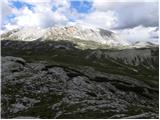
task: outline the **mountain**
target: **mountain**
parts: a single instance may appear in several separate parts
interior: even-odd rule
[[[54,27],[45,29],[41,29],[36,27],[32,27],[28,28],[19,29],[7,32],[7,33],[2,34],[2,40],[6,39],[9,40],[18,40],[29,41],[40,40],[44,41],[48,40],[52,40],[56,41],[61,40],[66,40],[71,41],[79,46],[84,47],[82,46],[87,46],[88,42],[92,42],[92,44],[95,43],[91,48],[95,46],[97,43],[99,46],[114,47],[118,47],[127,46],[130,44],[125,40],[124,40],[121,38],[116,34],[110,31],[105,30],[97,28],[91,27],[87,27],[83,25],[75,25],[77,26],[59,27]]]
[[[27,27],[29,28],[15,29],[2,34],[1,36],[2,38],[0,39],[5,40],[3,39],[12,40],[18,40],[27,41],[31,41],[36,40],[42,37],[46,31],[47,30],[40,29],[42,28],[34,27]]]
[[[114,48],[118,49],[135,48],[153,47],[157,46],[156,44],[149,42],[141,42],[139,41],[135,43],[130,43],[126,40],[121,37],[117,34],[113,32],[99,28],[88,26],[77,24],[79,25],[64,27],[52,27],[44,29],[37,27],[31,27],[19,29],[15,29],[2,34],[1,36],[1,40],[11,40],[30,41],[36,41],[34,40],[43,41],[60,41],[62,40],[69,41],[77,45],[77,48],[86,49],[93,49],[102,48],[107,49]]]
[[[134,48],[145,48],[154,47],[158,47],[158,44],[155,44],[151,42],[142,41],[138,41],[132,44],[133,49]]]
[[[84,118],[134,118],[158,118],[159,112],[159,71],[159,46],[148,42],[138,42],[131,44],[121,38],[116,34],[110,31],[100,29],[92,27],[78,25],[76,26],[62,27],[42,29],[36,27],[12,30],[2,35],[1,46],[2,61],[1,86],[1,98],[2,108],[1,112],[2,118]]]

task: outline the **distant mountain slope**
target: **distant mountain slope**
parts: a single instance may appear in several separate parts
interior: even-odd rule
[[[1,46],[2,55],[5,56],[16,56],[24,58],[35,59],[41,59],[67,63],[67,64],[84,65],[90,65],[94,67],[99,66],[98,68],[102,70],[109,70],[106,72],[115,72],[118,74],[122,72],[126,74],[130,71],[134,73],[130,75],[137,76],[133,74],[142,74],[142,71],[145,75],[144,76],[145,78],[147,73],[149,77],[149,79],[154,77],[153,76],[158,74],[158,67],[159,55],[158,57],[159,47],[144,48],[122,49],[124,50],[110,49],[93,49],[95,50],[89,49],[83,50],[76,48],[74,43],[67,41],[38,41],[40,42],[34,41],[29,41],[31,42],[23,41],[9,41],[5,40],[1,42],[2,48]],[[127,72],[120,69],[123,68],[128,71]],[[115,69],[113,65],[114,64],[116,65]],[[109,64],[111,66],[105,66]]]
[[[132,48],[136,48],[153,47],[158,46],[153,43],[149,42],[143,42],[139,41],[133,44],[122,38],[117,34],[111,31],[106,30],[98,28],[88,26],[80,25],[74,25],[76,26],[60,27],[52,27],[44,29],[37,27],[32,27],[19,29],[15,29],[2,34],[1,36],[1,40],[11,40],[30,41],[36,41],[34,40],[43,41],[58,41],[62,40],[69,41],[77,45],[78,48],[85,49],[95,49],[100,48],[104,49],[113,48],[121,49]]]
[[[3,33],[1,37],[2,37],[2,40],[7,40],[5,39],[10,40],[18,40],[27,41],[31,41],[36,40],[42,37],[46,31],[46,30],[38,28],[39,27],[28,27],[30,28],[17,29],[9,31],[5,33]]]
[[[158,47],[158,45],[150,42],[140,41],[136,42],[135,42],[132,47],[135,48],[133,47],[138,48],[142,48],[147,47],[145,48],[152,47]]]
[[[62,40],[67,40],[77,43],[81,46],[85,46],[89,42],[94,42],[97,44],[99,44],[105,46],[112,47],[119,46],[117,47],[123,46],[127,46],[130,44],[125,40],[124,40],[121,38],[116,34],[110,31],[105,30],[97,28],[90,27],[82,25],[75,25],[77,26],[61,27],[53,27],[45,29],[41,29],[36,27],[27,28],[19,29],[7,32],[7,33],[2,34],[2,40],[19,40],[26,41],[43,40],[41,41],[50,40],[55,40],[53,41]]]

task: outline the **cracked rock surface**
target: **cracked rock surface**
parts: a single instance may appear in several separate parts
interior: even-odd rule
[[[86,67],[77,68],[71,67],[66,67],[59,65],[49,65],[45,62],[29,62],[21,58],[15,57],[7,56],[2,58],[2,78],[1,85],[2,97],[1,95],[2,109],[1,114],[2,118],[112,118],[152,118],[158,118],[158,88],[155,88],[144,82],[134,78],[128,76],[118,75],[114,75],[110,73],[105,73],[97,71],[91,67]]]

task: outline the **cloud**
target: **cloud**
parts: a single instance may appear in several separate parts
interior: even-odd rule
[[[71,4],[71,0],[1,0],[2,10],[1,18],[2,22],[2,29],[9,30],[16,28],[23,27],[28,27],[35,26],[44,28],[54,26],[74,25],[78,23],[85,24],[105,29],[114,30],[119,33],[123,35],[125,39],[133,42],[138,40],[145,41],[151,40],[152,41],[158,41],[158,25],[159,21],[158,16],[158,0],[100,0],[85,0],[88,2],[82,2],[83,0],[77,4]],[[12,4],[13,1],[27,3],[18,9],[14,6]],[[8,18],[11,14],[15,17]],[[31,5],[31,8],[27,6],[27,4]],[[83,10],[80,10],[82,6]]]
[[[117,25],[117,18],[115,16],[114,12],[110,11],[105,12],[101,11],[97,11],[90,13],[86,15],[81,19],[76,21],[76,23],[87,24],[93,25],[93,26],[101,28],[108,29],[112,28],[112,27]]]
[[[1,32],[5,32],[5,30],[8,30],[16,29],[17,27],[16,23],[15,25],[10,23],[8,23],[5,25],[5,29],[4,31],[2,30]]]
[[[9,5],[9,2],[7,0],[3,1],[4,0],[0,1],[1,8],[1,12],[0,17],[3,25],[5,23],[7,16],[11,14],[12,13],[12,9]]]
[[[158,26],[159,21],[158,14],[158,4],[156,3],[133,3],[131,4],[126,4],[125,7],[121,8],[116,11],[118,11],[118,15],[117,15],[119,20],[119,24],[118,28],[122,29],[123,28],[130,28],[135,27],[139,25],[142,25],[146,27],[152,26],[153,27]],[[122,13],[124,14],[121,14]]]
[[[114,12],[115,13],[118,20],[117,26],[113,26],[113,28],[121,29],[128,28],[132,28],[141,25],[148,27],[151,26],[153,27],[158,26],[159,19],[158,16],[158,1],[156,0],[150,0],[150,3],[149,0],[140,0],[138,3],[138,0],[131,0],[127,1],[123,0],[118,0],[118,2],[113,2],[116,0],[114,0],[111,2],[108,1],[110,0],[94,0],[93,4],[93,8],[97,11],[101,11],[106,12],[109,10]]]
[[[93,8],[95,13],[104,13],[101,19],[99,19],[96,17],[95,17],[91,19],[90,20],[92,24],[92,21],[96,20],[96,24],[97,23],[104,28],[108,29],[112,29],[124,38],[133,43],[133,42],[140,41],[150,41],[158,43],[159,32],[158,28],[159,24],[158,7],[158,0],[111,0],[113,1],[107,0],[94,0],[93,3]],[[107,20],[110,24],[110,26],[106,26],[105,24]],[[115,19],[107,19],[106,15],[107,16],[109,16]],[[109,10],[112,14],[112,16],[106,13],[108,13]]]
[[[136,42],[137,41],[150,41],[158,43],[158,35],[159,37],[158,33],[159,33],[158,27],[151,27],[137,26],[137,27],[125,29],[117,30],[114,31],[118,33],[121,35],[122,35],[123,38],[126,39],[132,43]]]
[[[75,22],[86,23],[106,29],[116,29],[133,28],[137,26],[142,25],[146,27],[153,26],[151,27],[158,26],[158,7],[157,0],[151,0],[153,2],[146,2],[150,0],[138,0],[141,1],[135,0],[112,0],[112,3],[108,0],[99,0],[89,1],[92,3],[92,7],[90,12],[88,13],[84,13],[86,12],[81,13],[76,9],[71,7],[71,2],[68,0],[5,0],[8,1],[7,6],[3,5],[5,12],[3,12],[3,18],[9,14],[11,13],[15,14],[16,18],[14,18],[14,25],[16,20],[17,20],[17,26],[30,26],[34,25],[35,26],[46,27],[56,25],[54,24],[61,25],[67,25],[67,24],[72,22],[73,23]],[[27,6],[24,7],[16,11],[17,10],[11,11],[16,8],[11,8],[8,4],[13,1],[17,1],[26,3],[35,6],[31,9],[26,9]],[[82,6],[83,5],[84,7],[84,3],[80,5]],[[28,19],[32,18],[32,21]],[[91,4],[88,3],[90,6],[91,8]],[[26,12],[23,11],[26,10]],[[1,20],[4,21],[6,20]]]
[[[68,2],[65,2],[65,0],[63,2],[56,0],[32,0],[21,0],[21,2],[22,2],[33,5],[34,7],[31,9],[26,6],[23,7],[19,9],[13,8],[9,6],[9,2],[6,4],[8,8],[6,9],[7,8],[3,5],[5,8],[3,9],[7,12],[3,12],[3,16],[5,17],[10,14],[14,14],[15,17],[10,20],[13,20],[8,23],[3,24],[3,28],[9,30],[12,28],[15,28],[17,25],[17,28],[22,27],[28,27],[35,26],[44,28],[47,27],[57,25],[66,25],[68,21],[68,19],[66,16],[64,12],[68,11],[69,6]],[[53,4],[57,7],[57,10],[55,11],[52,10]],[[9,0],[10,2],[15,1],[19,1],[17,0]],[[2,21],[7,21],[3,19]],[[7,9],[8,11],[8,12],[6,11]],[[12,10],[14,9],[14,11]]]
[[[60,25],[60,24],[64,24],[68,21],[66,17],[62,14],[58,12],[48,11],[47,10],[43,12],[43,11],[34,12],[30,10],[26,7],[24,8],[22,8],[24,9],[20,11],[21,15],[16,16],[15,19],[17,23],[18,26],[27,27],[35,26],[39,26],[43,28],[47,27],[52,26],[55,24]]]

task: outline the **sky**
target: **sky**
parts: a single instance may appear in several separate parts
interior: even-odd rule
[[[159,18],[158,13],[159,11],[158,0],[0,0],[1,6],[1,32],[2,32],[18,28],[27,27],[38,27],[45,28],[53,26],[69,26],[79,24],[94,26],[100,28],[113,31],[121,35],[125,39],[131,42],[142,41],[149,41],[158,43],[159,23]]]

